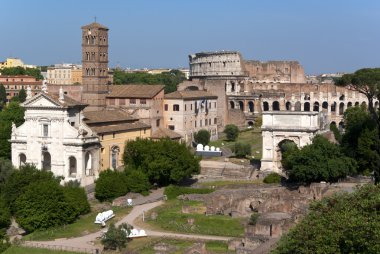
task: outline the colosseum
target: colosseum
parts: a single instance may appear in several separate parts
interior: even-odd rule
[[[233,51],[221,51],[219,52],[207,52],[197,53],[189,56],[190,74],[190,80],[184,82],[179,85],[178,90],[205,90],[218,96],[218,128],[221,132],[225,125],[232,123],[241,127],[253,125],[256,119],[265,111],[296,111],[323,112],[329,124],[336,124],[340,127],[344,128],[343,117],[344,111],[349,107],[367,104],[367,98],[362,94],[344,87],[339,87],[331,83],[320,82],[312,83],[307,82],[302,65],[296,61],[274,61],[262,62],[254,60],[244,60],[239,52]],[[379,107],[379,102],[375,100],[375,107]]]

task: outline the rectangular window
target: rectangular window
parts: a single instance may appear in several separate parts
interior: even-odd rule
[[[48,131],[48,124],[43,124],[43,135],[44,137],[48,137],[49,132]]]
[[[140,99],[140,104],[146,104],[146,99]]]
[[[136,104],[136,99],[130,99],[130,104]]]
[[[214,118],[214,124],[217,124],[217,118]]]
[[[211,102],[209,102],[209,108],[211,108]]]
[[[191,103],[190,105],[190,109],[192,112],[193,108],[193,105]]]
[[[206,118],[205,120],[205,126],[209,125],[208,124],[208,120]]]
[[[185,112],[187,109],[187,104],[185,104]]]
[[[159,127],[160,125],[160,119],[157,119],[156,122],[156,127]]]
[[[168,111],[168,104],[165,104],[164,106],[164,110],[167,111]]]
[[[195,122],[195,129],[197,126],[197,121],[195,119],[194,124]]]
[[[179,111],[179,105],[178,104],[174,104],[173,107],[173,111]]]
[[[173,130],[174,131],[175,130],[175,126],[174,125],[170,125],[168,126],[169,130]]]
[[[109,104],[111,105],[115,105],[115,98],[109,98]]]
[[[209,120],[209,125],[211,125],[211,117]]]
[[[126,105],[126,104],[125,100],[127,99],[119,98],[119,105]]]

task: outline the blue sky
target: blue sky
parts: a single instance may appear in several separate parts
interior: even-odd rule
[[[265,60],[298,60],[304,67],[307,74],[316,74],[342,71],[350,72],[363,67],[380,67],[380,1],[376,0],[217,0],[107,0],[59,0],[0,0],[1,21],[0,26],[0,60],[10,56],[22,58],[28,64],[48,65],[56,63],[81,61],[81,26],[93,22],[95,15],[98,22],[110,27],[110,66],[141,68],[188,67],[188,54],[202,51],[233,50],[240,51],[245,59]]]

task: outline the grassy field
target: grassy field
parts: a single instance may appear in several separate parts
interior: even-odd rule
[[[146,218],[149,218],[145,221],[154,229],[159,229],[174,232],[222,236],[239,237],[243,236],[244,232],[243,219],[239,218],[232,218],[226,215],[210,215],[206,216],[204,213],[206,209],[201,202],[177,200],[169,200],[163,205],[154,209],[147,214]],[[182,206],[186,206],[190,207],[191,213],[182,213]],[[152,212],[156,212],[158,216],[156,220],[149,219]],[[191,226],[188,222],[188,219],[194,219],[194,222]]]
[[[74,252],[60,251],[52,250],[37,248],[32,248],[17,246],[12,246],[6,250],[3,254],[78,254],[78,252]]]
[[[102,228],[100,225],[94,223],[97,213],[98,212],[92,212],[83,216],[74,223],[56,228],[53,228],[41,231],[36,231],[24,237],[25,240],[51,240],[59,238],[69,238],[76,237],[84,235],[98,231]],[[130,212],[131,208],[114,207],[111,209],[115,212],[115,217],[106,223],[112,222],[116,222],[125,216]]]
[[[233,148],[235,143],[238,142],[248,143],[251,144],[251,151],[253,156],[257,159],[261,159],[262,153],[262,140],[261,129],[246,129],[248,130],[241,131],[236,141],[229,141],[225,140],[225,137],[223,136],[219,139],[215,141],[212,141],[208,144],[211,146],[222,147],[226,147],[231,149]]]
[[[197,242],[193,241],[180,239],[156,238],[145,238],[143,239],[135,239],[128,244],[128,250],[133,251],[137,251],[141,254],[154,254],[155,252],[153,248],[156,243],[165,243],[176,247],[176,251],[171,253],[178,254],[185,253],[183,252]],[[205,241],[207,251],[217,254],[225,254],[236,253],[233,251],[229,251],[228,246],[226,242],[218,241]]]

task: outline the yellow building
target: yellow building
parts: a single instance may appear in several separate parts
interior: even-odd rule
[[[151,135],[151,129],[150,125],[140,122],[139,119],[134,118],[126,112],[118,109],[113,110],[93,111],[84,113],[84,120],[89,127],[99,136],[101,144],[100,161],[100,170],[104,170],[109,168],[116,169],[123,165],[123,155],[126,142],[134,140],[138,138],[149,138]]]
[[[0,69],[5,68],[15,67],[32,68],[36,68],[36,66],[34,65],[25,65],[21,59],[17,58],[7,58],[6,61],[2,62],[0,62]]]
[[[77,83],[82,84],[82,68],[73,68],[71,71],[71,84],[73,84]]]

